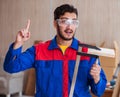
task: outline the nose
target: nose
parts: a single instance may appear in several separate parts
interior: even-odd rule
[[[72,27],[72,24],[68,23],[70,24],[66,24],[68,25],[65,27],[70,28]]]

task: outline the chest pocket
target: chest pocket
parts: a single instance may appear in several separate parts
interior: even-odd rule
[[[48,69],[52,67],[52,63],[54,62],[51,61],[36,61],[36,64],[35,62],[36,66],[35,64],[36,68],[47,69]]]
[[[51,74],[55,76],[57,76],[61,73],[62,75],[62,61],[60,60],[54,60],[42,61],[38,60],[40,61],[36,61],[35,65],[36,64],[35,66],[37,67],[35,67],[37,71],[37,72],[48,75]]]

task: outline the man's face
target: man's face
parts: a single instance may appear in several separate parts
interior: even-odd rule
[[[73,39],[76,29],[79,23],[79,20],[78,22],[77,17],[75,13],[71,13],[67,12],[65,14],[58,19],[56,20],[57,26],[57,36],[63,40],[69,40]]]

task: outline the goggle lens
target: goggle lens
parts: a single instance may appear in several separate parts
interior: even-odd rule
[[[78,27],[79,23],[79,21],[78,20],[66,19],[57,19],[58,25],[61,26],[74,25],[72,26]]]

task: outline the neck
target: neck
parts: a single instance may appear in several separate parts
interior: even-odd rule
[[[72,42],[72,38],[71,40],[64,40],[58,37],[56,38],[57,40],[57,44],[66,46],[70,46]]]

